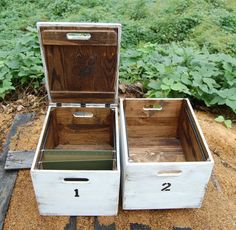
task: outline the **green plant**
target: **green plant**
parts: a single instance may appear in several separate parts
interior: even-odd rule
[[[232,120],[228,119],[225,119],[224,116],[221,115],[219,116],[216,118],[215,117],[215,121],[220,123],[224,123],[224,125],[228,128],[232,128]]]
[[[0,51],[0,97],[2,98],[8,93],[19,87],[25,88],[29,86],[37,88],[41,83],[43,76],[39,48],[35,31],[28,31],[29,28],[35,28],[36,21],[66,21],[99,22],[120,22],[122,26],[122,57],[121,76],[123,81],[143,81],[148,96],[158,95],[163,96],[191,96],[204,100],[207,105],[228,104],[231,108],[235,108],[234,91],[235,67],[231,62],[236,56],[236,36],[235,27],[236,1],[210,0],[172,0],[166,1],[122,0],[118,1],[112,0],[67,0],[21,0],[13,1],[1,0],[0,7]],[[199,60],[197,66],[190,61],[197,59],[197,55],[206,58],[208,54],[203,54],[200,48],[205,46],[210,53],[209,63],[203,63]],[[210,77],[201,80],[197,86],[193,87],[187,81],[193,81],[193,71]],[[183,54],[173,56],[170,52],[170,42],[178,42],[178,49],[185,46]],[[208,65],[215,65],[217,76],[209,75]],[[163,89],[155,89],[158,80],[161,84]],[[171,59],[186,60],[175,64]],[[182,75],[181,81],[177,81],[177,75]],[[156,47],[156,43],[165,45]],[[191,56],[190,49],[194,50]],[[171,89],[167,91],[170,83]],[[215,57],[218,61],[212,61]],[[172,80],[167,79],[173,76]],[[148,45],[145,43],[153,43]],[[192,44],[187,46],[185,44]]]
[[[125,51],[122,55],[122,59],[120,71],[120,75],[123,80],[131,82],[139,81],[143,82],[147,92],[145,96],[152,97],[181,97],[185,96],[194,97],[205,102],[206,106],[219,105],[226,105],[236,112],[236,59],[229,55],[220,53],[214,54],[210,54],[206,48],[200,49],[195,49],[191,47],[183,47],[173,42],[171,45],[166,45],[146,44],[138,49],[130,49]]]
[[[36,30],[31,28],[27,28],[28,32],[22,35],[22,36],[17,42],[15,48],[8,52],[4,52],[0,53],[0,97],[4,98],[6,94],[15,89],[16,86],[21,85],[21,87],[27,86],[28,87],[32,87],[36,89],[41,85],[43,77],[43,72],[41,60],[37,35]]]

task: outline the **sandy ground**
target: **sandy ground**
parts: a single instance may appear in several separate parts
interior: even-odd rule
[[[174,226],[183,227],[191,227],[192,229],[207,230],[215,229],[236,230],[236,123],[232,129],[228,129],[221,124],[214,122],[214,116],[208,113],[196,112],[197,116],[215,160],[214,177],[210,182],[206,193],[202,208],[197,209],[142,211],[125,211],[119,210],[119,215],[115,217],[99,217],[100,224],[108,225],[115,222],[117,230],[126,230],[130,229],[130,223],[137,223],[149,225],[153,230],[170,229]],[[44,217],[39,215],[31,181],[29,170],[19,171],[16,183],[11,200],[9,210],[5,222],[4,230],[25,230],[38,229],[42,230],[46,229],[57,230],[63,229],[68,221],[68,217]],[[41,129],[44,116],[42,111],[32,123],[28,124],[24,127],[19,128],[18,132],[12,140],[10,147],[11,150],[28,150],[35,149]],[[84,230],[93,229],[94,217],[77,217],[77,229]],[[2,128],[6,133],[12,121],[12,115],[0,113],[0,124],[6,125]],[[1,142],[4,142],[4,134],[1,133]]]

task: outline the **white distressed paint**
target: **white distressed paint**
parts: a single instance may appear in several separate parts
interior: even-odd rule
[[[116,153],[117,168],[113,170],[48,170],[38,169],[37,166],[38,159],[42,142],[45,132],[50,112],[55,106],[49,106],[49,107],[41,134],[32,166],[31,170],[31,174],[33,185],[37,200],[40,214],[43,215],[64,215],[89,216],[112,215],[116,215],[118,211],[119,192],[120,184],[120,162],[119,139],[118,118],[118,109],[114,107],[115,111]],[[63,178],[86,178],[90,180],[87,182],[65,182]],[[79,193],[79,197],[75,197],[75,189],[78,189]]]
[[[77,171],[49,170],[33,170],[31,173],[39,209],[40,215],[70,215],[81,216],[116,215],[118,211],[119,185],[120,181],[119,170],[109,171],[83,171],[75,170]],[[90,180],[87,182],[65,182],[63,178],[71,178],[86,178]],[[78,189],[79,197],[75,197],[75,189]]]
[[[212,156],[193,111],[189,102],[187,99],[189,105],[198,129],[209,156],[208,161],[188,162],[159,162],[137,163],[132,163],[128,161],[128,148],[125,118],[125,114],[123,106],[123,100],[137,100],[137,104],[141,100],[166,100],[164,99],[155,98],[147,99],[127,99],[120,99],[120,131],[122,178],[122,191],[123,209],[129,210],[142,209],[166,209],[189,208],[197,208],[201,207],[205,192],[214,164]],[[160,191],[164,188],[163,183],[171,183],[170,191]],[[163,173],[169,171],[174,173]],[[180,100],[178,99],[167,99],[170,100]],[[163,175],[159,174],[162,171]]]

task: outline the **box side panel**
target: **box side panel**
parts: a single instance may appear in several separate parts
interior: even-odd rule
[[[124,178],[125,182],[123,201],[123,209],[158,209],[181,208],[195,208],[200,207],[202,202],[209,179],[212,171],[213,163],[209,162],[195,164],[193,163],[188,165],[188,163],[183,164],[173,163],[145,165],[143,164],[140,166],[137,164],[127,167],[126,177]]]
[[[37,161],[39,157],[40,149],[42,145],[43,140],[46,132],[46,128],[48,124],[49,120],[50,113],[51,109],[51,106],[49,106],[44,122],[40,136],[37,146],[33,162],[31,168],[31,173],[36,167]]]
[[[122,197],[126,196],[125,195],[125,187],[126,181],[125,177],[126,173],[126,166],[128,159],[128,154],[127,137],[126,130],[125,117],[123,105],[123,100],[120,100],[120,137],[119,135],[120,141],[120,149],[121,167],[121,187]]]
[[[119,187],[120,179],[118,171],[109,172],[83,171],[56,171],[36,170],[32,172],[32,179],[35,191],[39,209],[40,215],[74,215],[72,216],[81,215],[86,216],[109,215],[116,215],[118,210]],[[68,181],[64,180],[66,177]]]

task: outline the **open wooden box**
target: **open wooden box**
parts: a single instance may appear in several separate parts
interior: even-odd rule
[[[119,145],[118,124],[117,92],[119,56],[120,32],[120,24],[80,23],[37,23],[46,78],[46,83],[49,99],[49,106],[31,170],[32,179],[40,214],[45,215],[115,215],[118,210],[118,206],[120,175]]]
[[[123,209],[155,209],[178,208],[189,208],[200,207],[213,167],[213,160],[210,152],[197,121],[190,103],[187,99],[121,99],[120,105],[121,133],[120,131],[122,166],[122,171]]]
[[[39,168],[47,169],[90,170],[111,170],[116,167],[116,149],[115,145],[116,143],[115,136],[116,138],[115,129],[115,111],[109,108],[100,108],[60,107],[56,107],[51,109],[49,116],[48,125],[46,130],[44,143],[41,148],[41,161],[39,161]]]

